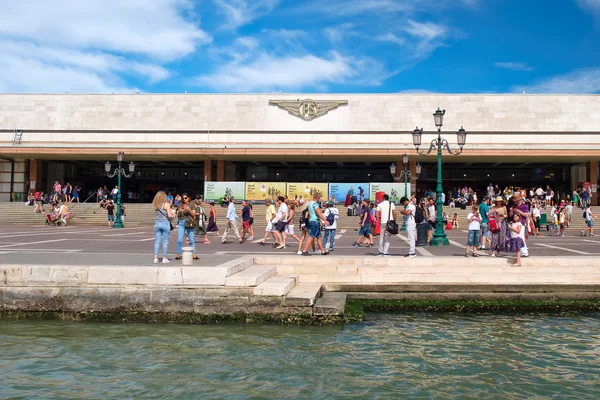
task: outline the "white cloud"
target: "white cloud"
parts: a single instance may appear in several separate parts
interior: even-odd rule
[[[209,42],[212,38],[197,26],[189,12],[192,3],[188,0],[130,0],[126,1],[110,0],[58,0],[50,2],[42,0],[33,0],[25,2],[14,1],[0,4],[0,48],[2,71],[0,79],[0,91],[7,92],[117,92],[138,90],[127,86],[122,76],[140,77],[155,82],[168,78],[170,73],[161,63],[176,60],[195,51],[198,45]]]
[[[231,63],[222,67],[215,73],[199,77],[196,82],[201,86],[222,91],[261,92],[282,90],[286,91],[297,90],[305,88],[318,88],[325,89],[327,84],[336,83],[360,83],[369,80],[368,84],[377,84],[377,79],[373,79],[371,74],[368,79],[361,76],[363,71],[377,68],[377,64],[374,60],[346,58],[334,52],[327,57],[319,57],[310,54],[301,56],[278,57],[266,54],[262,54],[253,61],[243,65],[236,63]]]
[[[438,38],[444,36],[447,30],[444,26],[432,23],[422,23],[411,20],[409,20],[407,26],[402,29],[411,35],[422,39],[427,41],[431,41]]]
[[[578,3],[579,7],[585,10],[588,10],[599,15],[597,16],[600,16],[600,0],[577,0],[577,5]]]
[[[402,46],[406,44],[406,40],[404,38],[396,36],[396,35],[390,32],[387,33],[383,35],[377,35],[376,40],[384,42],[388,42],[393,43],[397,45]]]
[[[115,52],[143,54],[165,60],[177,59],[193,52],[199,43],[206,43],[211,40],[210,36],[195,25],[183,17],[183,11],[192,4],[187,0],[123,0],[56,0],[52,1],[38,0],[28,1],[13,1],[0,7],[0,35],[32,40],[40,44],[60,47],[84,49],[92,48]]]
[[[91,70],[76,69],[70,66],[60,66],[49,64],[30,58],[23,58],[5,54],[0,60],[0,69],[2,73],[0,77],[0,92],[48,93],[61,93],[65,92],[76,93],[111,93],[132,92],[138,90],[127,86],[118,78],[103,76]]]
[[[600,93],[600,68],[588,68],[575,70],[568,73],[551,77],[540,81],[534,85],[526,86],[518,86],[514,89],[520,91],[525,91],[528,93],[545,93],[568,94],[591,94]]]
[[[280,0],[213,0],[218,7],[221,13],[225,16],[226,20],[224,27],[230,29],[234,29],[246,25],[259,18],[270,13],[278,4]]]
[[[493,65],[499,68],[507,69],[515,71],[531,71],[534,69],[525,63],[519,62],[497,62]]]

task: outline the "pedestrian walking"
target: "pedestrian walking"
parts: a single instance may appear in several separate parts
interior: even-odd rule
[[[298,204],[296,201],[291,201],[288,207],[289,209],[287,223],[285,231],[283,233],[283,237],[284,243],[287,243],[288,236],[293,238],[297,241],[300,242],[301,239],[296,236],[294,230],[294,222],[295,210]]]
[[[586,208],[583,214],[586,224],[587,227],[579,233],[583,236],[586,236],[586,232],[589,232],[589,236],[595,236],[593,232],[594,221],[593,221],[598,215],[592,213],[592,208],[590,204],[586,204]]]
[[[326,204],[326,209],[324,213],[325,218],[329,223],[329,225],[326,225],[324,229],[324,240],[325,251],[334,251],[335,239],[337,228],[337,221],[339,217],[339,212],[335,205],[334,201],[328,201]]]
[[[167,257],[169,237],[171,227],[171,223],[170,221],[172,217],[171,204],[167,201],[167,197],[165,191],[158,191],[155,196],[152,203],[152,206],[155,211],[155,221],[154,230],[155,234],[154,253],[154,263],[159,263],[158,254],[162,243],[162,255],[163,253],[162,263],[166,264],[170,262]]]
[[[389,201],[389,195],[384,193],[383,197],[383,201],[377,205],[377,221],[380,227],[379,246],[379,251],[378,255],[389,255],[390,239],[392,235],[386,228],[388,221],[391,219],[395,221],[397,219],[397,215],[394,202]]]
[[[113,201],[109,200],[107,203],[106,208],[107,214],[108,226],[109,228],[113,226],[115,221],[115,217],[114,213],[115,207]]]
[[[273,234],[275,238],[275,242],[280,244],[275,247],[278,249],[285,249],[286,247],[284,239],[284,234],[287,224],[288,217],[289,211],[288,207],[283,196],[279,196],[276,201],[277,210],[275,219],[274,223],[274,227]]]
[[[227,241],[227,236],[232,233],[236,238],[240,244],[246,241],[240,235],[237,225],[238,215],[237,217],[235,206],[235,202],[236,198],[232,196],[228,203],[227,210],[227,215],[226,228],[222,237],[221,243],[226,245]]]
[[[207,229],[207,233],[210,232],[215,232],[217,237],[218,235],[219,237],[219,229],[217,225],[215,203],[216,202],[212,201],[209,204],[210,208],[209,213],[209,219]]]
[[[473,257],[478,257],[477,248],[480,244],[481,226],[482,219],[479,210],[479,206],[475,204],[471,208],[471,212],[467,216],[467,221],[469,222],[468,229],[468,238],[465,257],[469,257],[469,252],[471,249]]]
[[[416,249],[417,225],[415,217],[416,213],[416,206],[406,197],[401,197],[400,202],[404,207],[404,209],[400,209],[400,213],[406,217],[406,230],[408,238],[409,244],[409,250],[405,257],[416,257]],[[388,256],[390,254],[383,254],[384,256]]]
[[[369,199],[363,199],[362,202],[361,212],[358,214],[362,216],[360,216],[358,224],[360,228],[359,229],[357,241],[352,245],[355,247],[359,247],[364,237],[366,243],[368,247],[374,247],[371,230],[371,219],[372,217],[369,206]]]
[[[319,249],[322,255],[330,254],[325,251],[322,243],[320,222],[322,222],[326,225],[330,225],[320,209],[320,201],[321,195],[317,192],[313,194],[313,200],[309,204],[307,208],[309,213],[308,224],[309,229],[308,238],[305,243],[302,255],[306,256],[310,255],[308,251],[309,246],[316,241]]]
[[[251,213],[251,209],[247,201],[246,200],[242,200],[242,230],[240,236],[241,234],[242,239],[246,239],[246,234],[250,232],[251,228],[250,223]]]
[[[267,225],[266,224],[264,238],[260,241],[258,243],[265,246],[268,239],[269,234],[273,235],[273,228],[274,230],[273,221],[275,220],[277,211],[276,211],[275,207],[270,199],[266,199],[265,202],[266,210],[265,217]],[[273,237],[275,245],[280,245],[276,242],[274,234]]]

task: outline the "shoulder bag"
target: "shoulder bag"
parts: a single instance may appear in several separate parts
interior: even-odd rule
[[[398,234],[398,225],[394,219],[391,213],[391,200],[389,203],[389,209],[388,220],[386,226],[386,231],[391,234],[395,235]]]
[[[162,209],[160,209],[159,212],[160,212],[166,217],[169,222],[170,226],[170,231],[174,230],[175,228],[171,221],[169,220],[168,216],[164,213]]]

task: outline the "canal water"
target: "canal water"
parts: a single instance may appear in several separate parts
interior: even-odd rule
[[[486,398],[511,399],[549,398],[600,399],[600,314],[579,316],[415,314],[370,314],[368,322],[334,327],[309,327],[266,325],[161,325],[74,323],[35,321],[0,321],[0,398],[137,399],[187,398],[192,399],[394,399],[401,398],[478,399]]]

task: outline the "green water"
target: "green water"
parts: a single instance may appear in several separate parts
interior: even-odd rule
[[[600,399],[600,315],[573,316],[523,315],[449,315],[411,314],[371,314],[367,323],[333,327],[308,327],[265,325],[236,325],[214,326],[190,325],[131,325],[51,322],[39,321],[0,321],[0,398],[139,399],[166,398],[213,399],[327,399],[349,398],[372,399],[425,398],[454,399],[518,399],[547,398]]]

